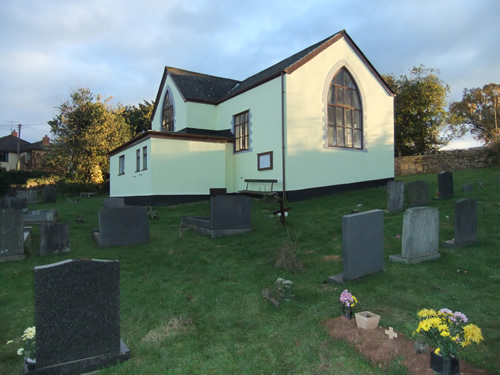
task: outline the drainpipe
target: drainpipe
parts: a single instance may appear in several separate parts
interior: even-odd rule
[[[286,155],[285,148],[285,106],[284,108],[285,101],[284,78],[284,73],[282,70],[281,75],[281,119],[282,125],[281,123],[282,129],[282,195],[283,203],[287,202],[286,201],[286,186],[285,181],[286,183],[285,162],[285,153]]]

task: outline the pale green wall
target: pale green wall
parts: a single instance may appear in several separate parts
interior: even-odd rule
[[[110,197],[135,196],[140,196],[149,195],[151,192],[152,169],[151,168],[151,139],[145,139],[145,140],[115,155],[111,156],[110,161]],[[142,154],[142,148],[147,145],[148,155],[148,165],[146,170],[142,170],[142,163],[143,159]],[[119,176],[119,158],[121,155],[125,155],[125,174]],[[141,169],[138,173],[136,170],[136,150],[140,148],[141,154]]]
[[[217,129],[216,118],[216,111],[217,107],[214,105],[188,102],[186,103],[187,109],[187,122],[185,127],[188,127],[202,129],[219,130],[228,129],[229,127],[221,129]],[[183,128],[181,127],[175,129],[180,130]]]
[[[287,190],[294,190],[394,177],[393,149],[394,128],[393,113],[393,98],[389,95],[343,39],[341,39],[297,70],[286,77],[287,139],[287,157],[286,161],[287,177]],[[326,98],[331,80],[335,74],[342,66],[346,66],[354,78],[360,91],[363,109],[364,149],[359,150],[326,147]]]
[[[274,185],[273,190],[278,191],[282,190],[281,118],[281,79],[279,77],[218,105],[218,129],[224,129],[231,128],[231,123],[233,116],[246,110],[250,110],[250,150],[234,154],[232,144],[228,151],[228,158],[232,158],[232,169],[228,171],[228,179],[232,184],[227,183],[232,189],[227,188],[229,193],[247,188],[244,179],[277,179],[279,183]],[[257,171],[257,153],[273,151],[273,170]],[[268,185],[256,185],[251,189],[262,190],[270,187]]]
[[[186,195],[209,194],[209,188],[224,188],[226,179],[225,172],[225,143],[217,143],[186,140],[160,139],[152,139],[152,170],[153,175],[151,195]]]

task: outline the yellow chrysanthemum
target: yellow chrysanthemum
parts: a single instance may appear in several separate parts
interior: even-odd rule
[[[440,332],[445,331],[449,330],[448,329],[448,326],[446,324],[442,324],[442,323],[438,325],[437,328],[438,328]]]
[[[419,311],[417,315],[421,318],[428,317],[436,316],[437,314],[435,310],[431,309],[423,309]]]
[[[440,335],[444,337],[446,337],[450,336],[450,333],[447,331],[441,331]]]
[[[438,349],[435,349],[434,353],[437,355],[439,354],[440,350],[440,348],[436,348]]]
[[[480,328],[473,324],[469,324],[469,325],[463,327],[464,333],[465,341],[479,343],[484,339]]]
[[[418,326],[417,331],[420,332],[420,330],[426,331],[426,332],[431,328],[431,324],[430,323],[428,319],[421,321]]]

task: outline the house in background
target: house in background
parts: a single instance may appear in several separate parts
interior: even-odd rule
[[[14,130],[11,134],[0,138],[0,168],[4,168],[7,170],[16,170],[18,167],[18,160],[19,162],[19,169],[31,171],[36,170],[41,170],[43,167],[43,156],[50,144],[50,137],[44,136],[42,140],[38,142],[31,143],[21,139],[18,137],[18,133]]]
[[[110,196],[124,198],[128,204],[164,204],[197,200],[208,195],[210,188],[225,188],[229,194],[248,190],[264,192],[272,189],[293,200],[322,195],[349,188],[384,184],[394,177],[394,130],[393,107],[394,93],[344,30],[309,47],[242,81],[217,77],[169,67],[165,68],[156,99],[152,117],[152,130],[143,133],[112,151],[110,155]]]

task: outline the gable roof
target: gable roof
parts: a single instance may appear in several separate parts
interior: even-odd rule
[[[20,151],[24,149],[26,147],[30,145],[30,143],[26,141],[12,135],[8,135],[1,138],[0,139],[0,151],[5,152],[17,152],[17,148],[18,142],[19,140],[20,150]]]
[[[185,100],[211,104],[218,104],[279,76],[283,73],[290,74],[336,42],[343,38],[363,62],[389,95],[394,96],[396,95],[366,57],[350,37],[344,29],[327,38],[299,52],[242,81],[238,81],[230,79],[212,76],[170,67],[165,67],[164,73],[162,79],[157,95],[151,117],[153,118],[157,108],[160,104],[159,101],[166,79],[167,75],[171,75],[172,80]]]

